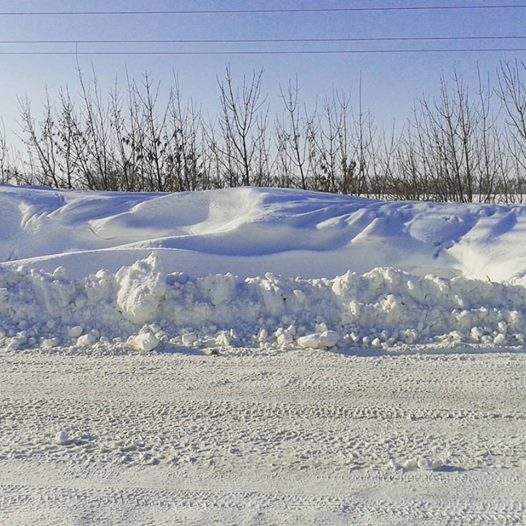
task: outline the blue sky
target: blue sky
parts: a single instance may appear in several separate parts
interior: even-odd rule
[[[194,98],[207,111],[214,113],[217,102],[216,78],[229,62],[235,75],[263,67],[265,86],[272,102],[277,99],[278,86],[297,75],[306,101],[328,93],[334,88],[356,91],[360,74],[363,79],[365,102],[382,121],[400,120],[407,115],[414,99],[422,93],[435,93],[440,75],[450,73],[454,67],[468,78],[476,75],[477,61],[483,70],[493,71],[501,58],[526,58],[524,53],[487,53],[400,55],[319,55],[143,57],[132,56],[80,57],[83,69],[89,69],[93,63],[102,85],[111,85],[116,75],[123,79],[125,68],[134,76],[146,71],[168,85],[172,70],[177,71],[185,94]],[[526,35],[526,9],[515,8],[506,10],[399,12],[382,12],[222,15],[80,16],[0,17],[0,39],[77,39],[264,38],[413,36]],[[207,9],[309,7],[352,7],[465,4],[468,0],[399,1],[377,0],[289,0],[105,0],[66,1],[52,0],[0,0],[0,11],[64,10]],[[41,101],[46,85],[52,93],[67,82],[75,86],[75,57],[0,56],[2,74],[0,78],[0,115],[8,129],[16,128],[17,96],[28,96],[36,109]],[[233,49],[333,49],[406,47],[526,47],[526,39],[513,41],[404,43],[278,44],[211,45],[151,44],[135,45],[136,50]],[[4,45],[0,50],[73,50],[71,45]],[[78,50],[132,50],[131,44],[84,44]],[[484,0],[469,0],[469,4],[484,5]],[[506,4],[520,4],[525,2],[506,0]]]

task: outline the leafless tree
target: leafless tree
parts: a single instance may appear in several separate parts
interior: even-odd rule
[[[276,133],[281,146],[281,153],[287,157],[287,161],[282,166],[291,166],[293,172],[297,170],[299,176],[300,186],[303,190],[307,188],[308,168],[308,140],[307,131],[310,121],[309,117],[302,113],[299,107],[299,86],[297,77],[293,83],[289,82],[286,90],[280,87],[280,95],[286,115],[284,123],[277,122]]]
[[[236,87],[229,67],[227,67],[224,78],[218,81],[220,100],[221,114],[219,124],[224,145],[221,150],[222,154],[227,156],[231,162],[230,169],[240,174],[240,183],[247,186],[251,184],[254,170],[253,163],[261,141],[263,140],[266,127],[266,117],[261,118],[260,112],[266,101],[262,94],[262,71],[254,72],[248,80],[244,75],[242,85],[240,89]]]
[[[498,93],[503,103],[507,119],[507,128],[510,150],[513,153],[516,163],[521,166],[523,170],[526,170],[526,84],[523,77],[526,72],[526,63],[517,61],[510,62],[501,62],[498,71],[498,82],[499,84]]]
[[[437,97],[424,96],[415,104],[413,114],[403,126],[385,130],[379,129],[370,111],[364,108],[361,78],[356,101],[347,94],[336,90],[309,110],[300,99],[300,86],[297,78],[279,91],[282,109],[273,119],[274,125],[269,128],[269,106],[262,90],[262,71],[256,72],[236,83],[229,68],[219,81],[219,114],[205,117],[192,101],[184,101],[176,75],[172,86],[165,90],[147,74],[138,82],[126,76],[124,87],[116,80],[112,90],[103,95],[94,72],[89,83],[79,70],[80,94],[73,96],[67,88],[60,90],[56,99],[46,96],[41,112],[35,115],[28,100],[20,100],[21,137],[25,150],[23,156],[12,155],[5,134],[0,134],[0,182],[30,182],[62,188],[139,191],[184,191],[245,185],[293,187],[383,198],[414,199],[432,199],[446,201],[520,201],[526,190],[526,87],[524,82],[525,64],[517,62],[500,64],[496,91],[491,87],[490,78],[478,73],[478,85],[472,86],[456,73],[448,81],[442,79]]]

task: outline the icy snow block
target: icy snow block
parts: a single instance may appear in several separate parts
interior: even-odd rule
[[[334,346],[338,343],[339,337],[338,333],[334,331],[325,331],[321,333],[315,333],[311,334],[298,338],[297,342],[300,347],[305,348],[321,349],[325,348],[329,348]]]
[[[133,336],[129,338],[128,343],[132,348],[141,352],[148,352],[154,350],[160,343],[156,336],[151,333],[147,332],[148,333],[141,333],[137,335]]]

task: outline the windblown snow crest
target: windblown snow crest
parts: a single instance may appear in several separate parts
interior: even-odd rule
[[[376,268],[362,275],[350,272],[335,278],[309,279],[282,277],[270,274],[258,277],[242,278],[227,274],[213,274],[197,277],[167,269],[155,255],[151,255],[113,273],[103,269],[80,280],[68,280],[62,268],[49,272],[21,267],[0,269],[0,345],[12,350],[35,347],[126,345],[141,351],[174,347],[218,348],[232,346],[274,348],[321,348],[367,346],[388,350],[416,343],[446,345],[463,342],[484,346],[523,347],[526,330],[526,296],[524,287],[458,277],[447,279],[430,276],[418,277],[392,268]]]
[[[526,244],[523,239],[526,226],[526,205],[509,205],[388,201],[371,200],[354,196],[272,188],[238,188],[168,194],[112,192],[89,192],[0,186],[0,210],[2,214],[0,233],[0,266],[15,267],[22,265],[51,272],[58,266],[66,267],[68,276],[81,279],[103,267],[115,273],[123,265],[130,265],[154,252],[168,267],[197,276],[227,272],[244,277],[274,273],[290,277],[301,276],[308,278],[335,277],[349,270],[362,274],[378,267],[392,266],[420,276],[431,274],[449,278],[457,276],[498,281],[526,279]]]

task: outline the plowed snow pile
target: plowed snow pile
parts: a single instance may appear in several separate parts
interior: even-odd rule
[[[428,203],[392,203],[314,193],[265,189],[238,189],[175,195],[61,192],[38,189],[2,187],[0,201],[5,222],[0,247],[4,263],[0,268],[0,337],[8,348],[106,345],[127,341],[131,347],[147,351],[161,346],[315,348],[360,345],[388,350],[417,343],[449,346],[458,343],[522,348],[525,334],[526,294],[521,282],[526,269],[525,206],[443,205]]]
[[[399,270],[377,268],[361,276],[350,272],[335,278],[310,279],[278,277],[272,274],[251,278],[237,278],[230,274],[192,277],[184,273],[166,273],[154,255],[113,273],[102,270],[81,280],[71,281],[63,278],[63,269],[58,269],[52,274],[32,269],[0,270],[0,315],[3,329],[0,336],[9,340],[8,349],[38,344],[51,347],[69,343],[85,346],[115,338],[115,344],[131,334],[130,345],[141,350],[152,350],[160,344],[226,347],[230,345],[325,348],[352,344],[388,348],[403,344],[426,343],[449,344],[463,342],[518,346],[524,344],[526,295],[523,287],[461,278],[416,277]]]

